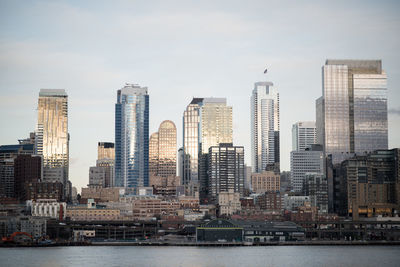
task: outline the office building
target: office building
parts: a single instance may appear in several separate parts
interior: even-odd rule
[[[316,102],[317,122],[317,143],[323,145],[326,156],[331,154],[333,164],[339,163],[347,158],[351,157],[351,153],[361,153],[388,148],[387,98],[387,78],[386,74],[382,69],[382,64],[381,60],[327,60],[325,64],[322,68],[323,90],[322,95]]]
[[[115,152],[114,143],[110,142],[98,142],[98,160],[109,159],[115,160]]]
[[[208,189],[207,193],[211,201],[215,201],[221,192],[228,192],[231,190],[243,197],[244,189],[244,148],[241,146],[233,146],[232,143],[223,143],[218,146],[212,146],[209,148],[208,159],[208,179],[206,188]]]
[[[115,186],[135,189],[140,186],[148,186],[149,178],[148,172],[149,170],[149,118],[149,96],[146,87],[141,87],[134,84],[127,84],[121,89],[117,91],[117,102],[115,105]]]
[[[41,89],[39,93],[38,106],[38,115],[35,142],[35,146],[36,154],[41,155],[43,160],[43,181],[47,182],[60,181],[64,186],[64,194],[67,199],[70,197],[68,182],[69,166],[69,144],[68,121],[68,96],[64,89]]]
[[[266,192],[275,192],[280,190],[280,174],[272,171],[264,171],[260,173],[252,173],[251,178],[252,191],[255,193],[260,194]]]
[[[292,125],[292,150],[295,151],[304,150],[309,147],[313,144],[316,144],[316,129],[315,122],[311,121],[301,121],[303,122],[298,122]]]
[[[192,195],[200,190],[205,190],[207,175],[206,164],[208,150],[210,146],[217,146],[221,143],[232,143],[232,106],[227,106],[225,98],[194,98],[183,113],[183,149],[184,157],[182,183],[187,186],[189,193]],[[200,168],[199,164],[203,165]]]
[[[324,173],[324,157],[321,145],[313,145],[305,150],[293,151],[290,154],[290,161],[291,169],[290,173],[291,177],[290,181],[291,183],[291,187],[294,192],[302,192],[306,173]]]
[[[174,123],[170,120],[166,120],[161,123],[159,127],[158,132],[152,134],[150,138],[149,145],[149,166],[150,186],[161,187],[175,186],[179,186],[180,182],[176,175],[176,166],[177,146],[176,144],[177,140],[176,127]]]
[[[328,213],[328,185],[327,180],[324,174],[318,173],[305,173],[305,179],[303,189],[303,195],[309,196],[310,200],[311,206],[318,208],[318,213]]]
[[[14,161],[14,168],[15,190],[15,197],[20,201],[24,201],[28,200],[27,195],[25,189],[25,184],[31,182],[40,182],[42,175],[42,161],[41,156],[33,155],[23,155],[21,154],[16,157]]]
[[[271,82],[256,82],[251,97],[251,134],[252,156],[252,173],[261,172],[271,165],[276,165],[279,169],[280,155],[279,134],[280,130],[279,101],[279,94]]]

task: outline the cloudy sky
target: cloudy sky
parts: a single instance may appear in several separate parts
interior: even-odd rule
[[[79,188],[88,184],[88,168],[95,165],[98,141],[114,141],[114,107],[117,91],[127,82],[149,87],[150,101],[150,129],[153,133],[164,119],[174,120],[178,129],[178,145],[182,144],[182,113],[192,97],[226,97],[229,105],[233,105],[234,143],[246,147],[246,162],[250,165],[250,96],[255,81],[271,80],[280,93],[281,127],[281,161],[283,170],[290,170],[291,127],[296,121],[315,120],[315,101],[321,94],[321,67],[327,58],[348,59],[381,59],[388,76],[389,118],[389,148],[400,147],[400,5],[397,1],[187,1],[0,1],[0,144],[13,144],[35,129],[38,91],[42,88],[65,88],[69,96],[70,166],[70,181]],[[267,75],[262,75],[265,68],[269,70]]]

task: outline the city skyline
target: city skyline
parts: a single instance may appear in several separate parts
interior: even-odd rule
[[[74,186],[81,187],[88,183],[87,169],[96,162],[97,142],[114,142],[114,109],[115,89],[125,82],[137,83],[149,87],[150,103],[150,132],[155,132],[161,121],[168,119],[177,124],[178,147],[182,146],[180,137],[182,110],[192,97],[226,97],[233,109],[233,144],[245,146],[246,164],[250,165],[249,99],[254,81],[273,81],[280,94],[281,124],[281,170],[289,170],[289,155],[291,148],[291,125],[297,121],[315,120],[314,101],[321,95],[321,67],[327,58],[381,59],[388,76],[389,138],[389,148],[400,147],[400,109],[396,100],[400,98],[398,87],[400,83],[397,48],[399,44],[398,30],[400,23],[397,14],[399,7],[397,3],[391,2],[364,5],[340,3],[323,6],[312,2],[302,6],[294,6],[287,10],[285,5],[269,4],[264,7],[275,11],[267,19],[260,1],[244,7],[234,3],[229,7],[220,4],[199,6],[192,17],[185,15],[194,8],[189,5],[183,5],[175,10],[172,17],[167,14],[173,10],[160,3],[151,11],[146,5],[122,4],[111,10],[108,17],[114,27],[122,25],[140,25],[130,28],[125,26],[105,43],[103,37],[84,36],[84,31],[75,30],[77,25],[85,25],[85,30],[100,25],[110,35],[110,29],[102,24],[105,6],[101,5],[93,10],[83,4],[62,3],[10,4],[2,2],[3,21],[12,21],[10,15],[24,16],[25,20],[12,25],[2,22],[1,47],[0,51],[2,74],[0,95],[1,123],[9,128],[0,134],[1,144],[17,144],[17,139],[26,138],[35,128],[36,98],[40,88],[64,88],[69,96],[70,168],[70,179]],[[364,26],[360,32],[343,26],[342,22],[346,24],[357,23]],[[307,27],[311,30],[303,37],[298,35],[298,28]],[[164,48],[152,45],[150,51],[144,48],[147,43],[159,43],[161,39]],[[42,18],[33,18],[40,8],[48,11]],[[166,111],[156,108],[166,102],[171,103]],[[127,32],[132,33],[135,46],[131,49],[132,40],[125,36]],[[339,20],[334,13],[338,10],[346,10]],[[47,30],[40,27],[43,23],[54,21]],[[110,40],[125,40],[128,46],[117,44]],[[142,13],[128,14],[133,7],[137,7]],[[301,10],[314,10],[313,15],[305,16]],[[66,39],[79,40],[79,46],[73,45]],[[285,21],[279,18],[279,12],[286,12]],[[204,39],[204,48],[194,45]],[[201,22],[204,17],[209,18],[204,28]],[[269,70],[267,77],[262,74],[266,66]],[[178,38],[177,42],[169,38],[169,34]],[[183,44],[171,50],[179,41]],[[171,25],[160,28],[163,33],[156,29],[163,25]],[[166,68],[170,62],[175,62],[170,68]],[[323,23],[326,28],[315,26]],[[58,29],[67,36],[60,36]],[[333,22],[322,23],[331,18]],[[54,13],[59,19],[53,20]],[[289,42],[295,38],[297,43]],[[274,36],[272,41],[267,36]]]

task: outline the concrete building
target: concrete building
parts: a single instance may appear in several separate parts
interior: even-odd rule
[[[292,127],[292,149],[293,151],[297,151],[304,150],[309,147],[313,144],[316,144],[316,129],[315,122],[313,121],[302,121],[300,122],[296,122]]]
[[[228,192],[231,190],[243,197],[244,189],[244,147],[240,146],[235,146],[231,143],[222,143],[217,146],[210,146],[208,153],[208,179],[206,186],[209,191],[206,191],[210,201],[215,201],[221,192]]]
[[[268,165],[276,165],[279,169],[280,157],[280,139],[279,135],[280,131],[279,100],[279,94],[271,82],[256,82],[251,97],[251,132],[252,154],[252,159],[251,163],[252,167],[252,172],[255,173],[261,172],[266,169]]]
[[[296,196],[285,194],[284,197],[284,209],[289,211],[293,211],[297,209],[298,207],[305,206],[306,203],[310,203],[310,197],[308,196]]]
[[[321,145],[312,145],[311,148],[307,148],[306,150],[292,151],[290,155],[291,172],[291,187],[294,192],[302,192],[305,179],[305,173],[324,173],[324,164],[325,160]]]
[[[39,93],[38,106],[38,115],[36,131],[35,146],[36,154],[41,155],[43,159],[43,182],[51,182],[60,181],[63,185],[65,199],[70,199],[70,193],[68,184],[69,178],[69,144],[68,121],[68,96],[64,89],[41,89]]]
[[[387,98],[387,75],[382,69],[382,64],[381,60],[326,60],[325,64],[322,68],[322,77],[323,81],[322,96],[316,102],[317,124],[317,143],[323,145],[325,155],[332,155],[333,164],[339,163],[351,156],[349,153],[361,153],[388,148]]]
[[[236,212],[241,210],[240,193],[238,192],[234,192],[234,190],[230,189],[229,191],[225,192],[219,192],[218,196],[219,216],[229,216],[235,213]]]
[[[126,84],[122,89],[118,90],[117,97],[117,102],[115,105],[115,187],[136,188],[140,186],[148,186],[149,178],[148,171],[149,157],[149,96],[147,91],[147,87],[142,87],[132,84]]]
[[[253,173],[251,176],[252,191],[258,194],[266,192],[275,192],[280,190],[280,174],[276,173],[272,171],[264,171],[260,173]]]

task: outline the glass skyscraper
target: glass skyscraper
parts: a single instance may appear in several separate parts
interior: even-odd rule
[[[147,91],[147,87],[143,87],[133,84],[126,84],[122,89],[118,90],[117,97],[117,102],[115,106],[115,186],[119,187],[134,188],[141,186],[148,186],[149,178],[149,96]]]
[[[68,121],[68,96],[64,89],[41,89],[39,93],[38,106],[38,116],[35,143],[35,148],[36,154],[43,156],[43,181],[48,182],[61,182],[64,186],[64,194],[68,199],[69,195],[68,177],[69,169],[69,144]]]
[[[183,120],[183,141],[184,157],[183,184],[188,185],[192,191],[198,191],[202,177],[206,180],[207,157],[202,155],[208,154],[209,147],[213,146],[217,146],[221,143],[232,143],[232,106],[227,106],[225,98],[194,98],[184,111]],[[201,163],[203,167],[199,166]]]
[[[280,158],[279,133],[280,124],[279,113],[279,94],[271,82],[257,82],[252,93],[251,100],[251,131],[252,153],[252,172],[261,172],[269,166],[273,165],[279,167]]]
[[[324,150],[326,155],[332,154],[332,160],[334,164],[339,163],[350,156],[354,153],[363,153],[375,150],[388,148],[387,98],[387,78],[386,74],[382,69],[382,65],[381,60],[327,60],[325,64],[322,68],[323,86],[323,96],[316,101],[317,119],[317,142],[324,146]]]

